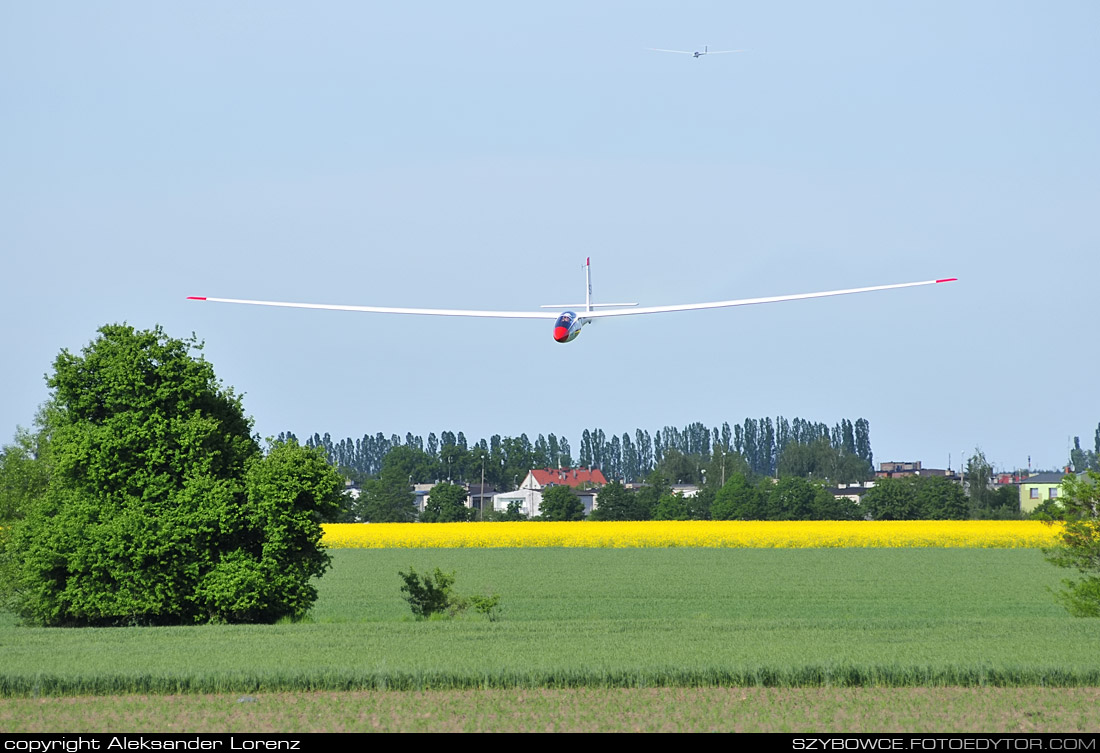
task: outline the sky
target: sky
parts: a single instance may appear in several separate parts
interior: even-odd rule
[[[832,423],[866,417],[876,458],[944,467],[980,447],[998,469],[1064,465],[1075,435],[1090,449],[1100,416],[1095,292],[1100,273],[1100,5],[1094,2],[573,2],[105,2],[6,3],[0,10],[0,294],[5,322],[0,335],[0,440],[31,423],[58,352],[86,347],[103,324],[118,322],[200,338],[219,378],[240,393],[260,435],[329,433],[335,438],[462,430],[469,439],[555,432],[577,447],[585,427],[618,433],[782,415]],[[658,306],[956,277],[956,283],[827,299],[597,321],[567,346],[555,343],[548,321],[456,319],[234,306],[184,300],[196,296],[393,306],[519,310],[584,299],[584,259],[591,256],[594,300]],[[646,48],[700,49],[747,50],[696,59]]]

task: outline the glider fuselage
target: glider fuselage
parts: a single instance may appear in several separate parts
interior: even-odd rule
[[[555,340],[560,343],[567,343],[572,341],[579,335],[582,328],[592,320],[578,316],[574,311],[564,311],[557,319],[554,325],[553,336]]]

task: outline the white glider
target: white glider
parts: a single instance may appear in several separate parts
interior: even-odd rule
[[[598,304],[591,301],[590,259],[586,259],[585,265],[587,290],[584,304],[554,304],[548,307],[561,311],[503,311],[392,307],[284,302],[211,297],[189,296],[188,300],[281,307],[378,313],[465,317],[555,320],[553,336],[557,342],[566,343],[576,338],[584,326],[597,318],[722,308],[827,297],[867,292],[922,286],[954,281],[958,278],[948,278],[819,292],[700,303],[639,307],[635,303],[613,304]]]
[[[748,51],[743,49],[735,50],[722,50],[710,51],[706,45],[703,52],[695,51],[689,51],[654,48],[645,48],[649,50],[670,53],[690,55],[696,59],[709,54],[719,54],[738,53]]]

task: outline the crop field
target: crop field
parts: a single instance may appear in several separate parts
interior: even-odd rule
[[[1100,723],[1100,634],[1094,621],[1071,618],[1052,598],[1065,573],[1046,563],[1038,548],[929,547],[889,548],[876,546],[822,548],[666,547],[363,548],[333,550],[333,569],[319,581],[320,598],[307,621],[266,626],[208,626],[160,628],[52,629],[18,627],[14,616],[0,613],[0,730],[43,730],[43,717],[80,719],[53,729],[110,729],[107,718],[125,717],[129,729],[167,729],[141,719],[195,718],[178,729],[423,729],[665,729],[790,730],[794,729],[1023,730],[1095,729]],[[415,621],[401,595],[399,569],[455,571],[455,590],[463,594],[500,594],[501,612],[496,621],[475,614],[454,619]],[[961,726],[932,721],[942,708],[953,709]],[[700,704],[728,710],[720,715],[688,709]],[[461,712],[475,697],[484,714]]]
[[[0,675],[0,696],[27,695],[377,689],[454,689],[496,687],[795,686],[1100,685],[1100,636],[1092,621],[1069,618],[1048,593],[1062,575],[1034,549],[490,549],[336,550],[333,570],[320,581],[321,595],[310,622],[264,626],[216,626],[77,630],[15,627],[10,617],[0,631],[4,660]],[[399,568],[455,570],[459,593],[500,593],[501,618],[493,623],[481,618],[415,622],[400,595]]]
[[[714,548],[892,548],[929,547],[1004,548],[1050,546],[1056,539],[1061,527],[1037,521],[805,521],[795,523],[766,521],[685,521],[587,522],[581,524],[565,522],[523,522],[466,524],[452,523],[425,525],[393,524],[325,524],[325,545],[334,548],[503,548],[528,547],[633,548],[669,547]]]

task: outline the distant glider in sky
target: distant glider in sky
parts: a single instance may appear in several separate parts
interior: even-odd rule
[[[381,313],[488,318],[513,318],[554,320],[553,337],[558,343],[567,343],[575,339],[585,325],[598,318],[720,308],[817,298],[928,285],[954,281],[958,278],[950,278],[810,293],[699,303],[634,308],[638,303],[592,303],[591,295],[590,259],[586,259],[584,267],[586,274],[586,293],[584,304],[550,304],[541,307],[559,310],[561,313],[537,311],[496,311],[390,307],[282,302],[191,296],[187,300],[297,308]]]
[[[706,45],[703,52],[695,51],[688,51],[653,48],[645,48],[652,51],[691,55],[691,56],[696,59],[709,54],[713,55],[718,54],[723,54],[744,52],[747,50],[723,50],[709,51]]]

